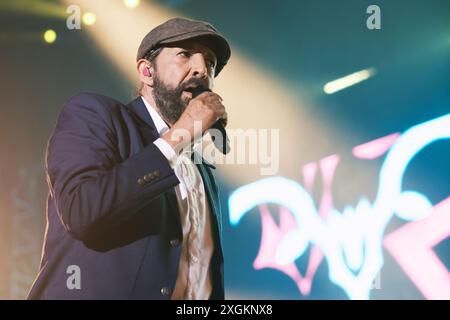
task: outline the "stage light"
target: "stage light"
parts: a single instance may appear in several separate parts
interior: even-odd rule
[[[51,44],[56,41],[57,36],[56,32],[54,30],[50,29],[49,29],[45,31],[43,35],[44,41],[49,44]]]
[[[82,19],[84,24],[89,26],[95,24],[96,20],[96,15],[94,13],[90,12],[86,12],[83,16]]]
[[[327,83],[324,87],[324,92],[328,94],[332,94],[336,92],[344,89],[351,86],[368,79],[373,76],[376,72],[375,68],[369,68],[351,74],[346,76]]]
[[[23,0],[17,1],[0,1],[0,11],[5,12],[13,12],[29,14],[41,17],[48,17],[62,19],[66,19],[67,17],[66,6],[62,4],[57,1],[37,0]]]
[[[125,6],[131,9],[133,9],[140,5],[140,0],[125,0],[123,1]]]

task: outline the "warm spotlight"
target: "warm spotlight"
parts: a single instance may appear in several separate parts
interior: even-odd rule
[[[125,6],[131,9],[133,9],[140,5],[140,0],[125,0],[123,1]]]
[[[44,41],[49,44],[51,44],[56,41],[57,36],[56,32],[54,30],[50,29],[49,29],[45,31],[43,35]]]
[[[96,15],[94,13],[90,12],[87,12],[83,15],[82,20],[84,24],[89,26],[95,24],[96,20]]]

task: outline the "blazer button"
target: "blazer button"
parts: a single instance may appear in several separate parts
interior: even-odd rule
[[[165,296],[169,296],[171,293],[171,292],[170,288],[166,287],[162,287],[161,290],[161,294]]]
[[[151,182],[149,181],[153,180],[153,175],[151,174],[146,174],[144,177],[145,182]]]
[[[173,247],[177,247],[179,244],[179,240],[177,239],[174,239],[170,240],[170,245]]]
[[[144,179],[140,178],[139,177],[138,181],[137,181],[140,186],[142,186],[146,183]]]
[[[153,174],[154,178],[159,178],[161,176],[161,172],[159,170],[155,170],[154,172],[153,170]]]

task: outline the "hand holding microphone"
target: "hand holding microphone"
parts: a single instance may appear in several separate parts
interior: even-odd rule
[[[215,122],[211,128],[211,129],[215,129],[219,131],[221,136],[217,137],[213,135],[212,139],[215,145],[223,154],[227,154],[230,150],[229,139],[226,133],[225,129],[227,118],[225,117],[226,118],[221,118]],[[211,92],[211,90],[200,86],[195,88],[192,91],[192,97],[195,98],[199,95],[204,92]],[[226,116],[226,111],[225,114]]]
[[[198,86],[194,88],[191,88],[192,98],[181,116],[178,120],[162,138],[168,142],[176,150],[182,148],[210,128],[218,130],[212,136],[215,145],[224,155],[230,151],[229,141],[224,126],[226,125],[227,117],[226,111],[222,103],[222,98],[217,94],[202,86]],[[187,130],[190,134],[190,141],[183,140],[181,136],[177,134],[177,129]],[[202,132],[195,132],[195,122],[201,122],[202,126]]]

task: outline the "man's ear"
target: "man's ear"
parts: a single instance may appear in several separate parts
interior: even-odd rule
[[[152,87],[153,87],[154,80],[153,75],[154,77],[154,69],[152,65],[148,60],[144,59],[140,59],[137,63],[137,67],[139,74],[139,75],[141,82]]]

